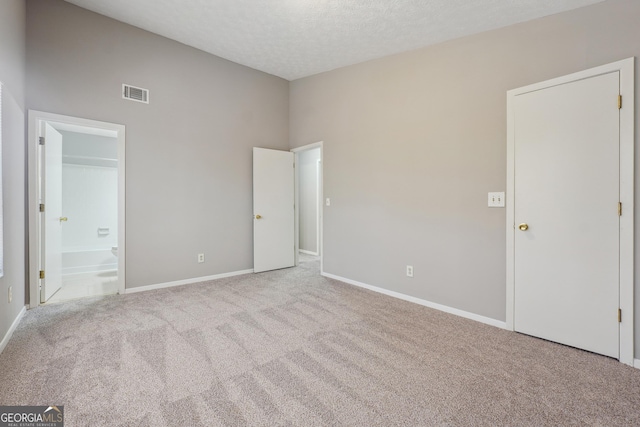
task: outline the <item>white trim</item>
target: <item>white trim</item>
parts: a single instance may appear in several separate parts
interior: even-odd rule
[[[506,323],[498,320],[454,308],[415,297],[367,284],[328,273],[322,273],[322,276],[340,281],[352,285],[363,288],[389,296],[410,302],[451,314],[482,323],[502,329],[507,329]]]
[[[316,214],[316,255],[319,255],[320,249],[321,221],[321,217],[320,212],[322,208],[322,174],[321,170],[322,166],[322,159],[318,158],[316,166],[316,201],[317,205]]]
[[[126,275],[125,256],[126,251],[125,232],[126,228],[125,205],[126,198],[125,173],[126,169],[125,158],[125,147],[126,135],[125,126],[117,124],[61,115],[33,110],[29,110],[28,135],[28,180],[29,220],[28,224],[29,230],[29,306],[33,308],[40,305],[39,278],[40,261],[39,252],[40,225],[38,208],[39,202],[39,172],[38,147],[39,125],[41,121],[53,122],[82,127],[98,129],[108,132],[114,132],[118,141],[118,253],[118,292],[124,295],[126,286],[125,279]]]
[[[307,250],[299,249],[299,252],[302,253],[313,256],[318,256],[318,253],[316,252],[309,251]]]
[[[0,343],[0,354],[3,352],[23,317],[26,312],[26,306],[23,306],[21,310],[18,314],[11,326]]]
[[[181,280],[150,285],[131,288],[127,288],[125,292],[127,294],[149,291],[159,289],[174,287],[203,282],[224,278],[247,274],[253,273],[254,269],[244,270],[214,275],[195,278]]]
[[[620,201],[623,207],[622,215],[620,219],[620,289],[619,294],[620,302],[619,306],[623,314],[620,326],[620,362],[630,365],[633,363],[635,342],[634,331],[634,260],[635,256],[634,251],[635,218],[634,207],[635,201],[634,197],[635,141],[635,57],[619,62],[620,74],[620,93],[623,97],[623,104],[620,113]]]
[[[125,206],[126,202],[126,162],[125,158],[126,146],[126,130],[125,126],[120,126],[118,134],[118,223],[118,278],[118,294],[125,294],[126,284],[126,212]]]
[[[623,314],[620,325],[619,350],[619,361],[628,365],[634,365],[634,156],[634,125],[634,99],[635,57],[626,59],[554,79],[507,91],[507,143],[506,250],[507,257],[506,284],[506,321],[507,329],[514,330],[515,279],[514,268],[515,208],[514,197],[515,161],[514,132],[513,123],[514,119],[513,104],[515,96],[525,93],[617,71],[620,73],[620,93],[624,99],[620,115],[620,201],[623,206],[623,213],[620,219],[620,279],[619,305]]]
[[[318,173],[319,173],[319,231],[318,229],[319,241],[320,270],[321,276],[324,272],[324,248],[323,244],[324,216],[324,143],[324,141],[317,142],[289,150],[295,154],[294,158],[296,171],[295,176],[295,261],[295,265],[298,266],[299,238],[299,173],[298,158],[300,152],[320,148],[320,157]]]
[[[302,151],[306,151],[317,148],[323,148],[323,141],[320,141],[292,149],[289,150],[292,152],[297,153]]]
[[[634,359],[633,367],[637,368],[635,369],[640,369],[640,359]]]

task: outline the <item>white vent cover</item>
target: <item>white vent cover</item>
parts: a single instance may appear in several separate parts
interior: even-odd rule
[[[139,102],[149,103],[149,90],[132,86],[131,85],[123,84],[123,98]]]

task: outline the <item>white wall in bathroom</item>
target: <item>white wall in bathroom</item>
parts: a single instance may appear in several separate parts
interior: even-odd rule
[[[117,246],[117,169],[113,167],[107,167],[62,163],[62,201],[63,215],[69,219],[63,224],[62,241],[62,253],[111,249],[112,246]],[[98,233],[99,228],[109,228],[109,234],[103,235]]]

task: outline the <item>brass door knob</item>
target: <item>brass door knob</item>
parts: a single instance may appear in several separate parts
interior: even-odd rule
[[[524,231],[528,230],[529,227],[528,224],[524,223],[522,223],[519,225],[519,229],[522,231]]]
[[[260,215],[255,215],[255,219],[259,219],[258,220],[262,218],[262,216]]]
[[[61,222],[67,222],[68,220],[68,218],[66,217],[60,217],[59,220]]]

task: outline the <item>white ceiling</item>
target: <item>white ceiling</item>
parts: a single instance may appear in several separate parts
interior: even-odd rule
[[[291,80],[346,66],[525,21],[600,2],[604,0],[65,0],[71,3],[249,67]]]

